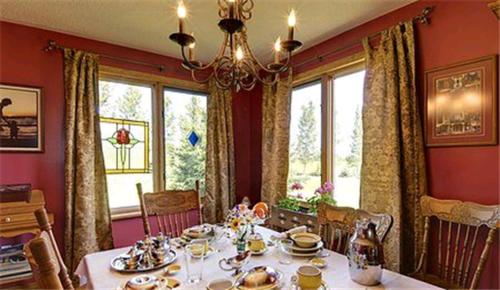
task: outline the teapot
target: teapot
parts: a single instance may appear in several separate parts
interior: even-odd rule
[[[249,236],[248,241],[248,247],[252,252],[256,253],[260,252],[264,250],[266,246],[263,238],[261,234],[257,233],[253,233]]]
[[[349,264],[349,272],[350,276],[353,281],[365,286],[371,286],[379,284],[381,280],[384,261],[383,247],[376,233],[376,225],[369,220],[365,219],[356,222],[356,229],[349,242],[347,256]]]

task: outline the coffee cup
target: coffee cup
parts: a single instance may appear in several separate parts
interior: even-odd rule
[[[317,267],[308,265],[305,265],[300,267],[297,271],[298,285],[301,289],[318,289],[322,284],[322,273]]]
[[[228,290],[232,289],[233,285],[233,284],[230,280],[226,279],[217,279],[209,282],[207,286],[207,290]]]

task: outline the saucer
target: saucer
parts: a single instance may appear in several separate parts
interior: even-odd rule
[[[263,250],[258,251],[254,251],[250,250],[250,251],[252,255],[253,256],[257,256],[262,255],[267,252],[269,248],[267,246],[262,249]]]
[[[296,286],[298,288],[296,289],[305,290],[329,290],[329,288],[325,281],[323,279],[321,286],[318,288],[300,288],[298,285],[298,279],[297,275],[292,275],[291,279],[292,281],[292,285]]]

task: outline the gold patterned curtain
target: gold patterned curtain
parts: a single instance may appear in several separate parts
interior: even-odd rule
[[[389,269],[406,273],[414,270],[421,247],[423,224],[418,201],[427,191],[424,150],[419,112],[415,86],[415,59],[414,34],[412,21],[400,24],[382,32],[380,43],[376,49],[371,49],[367,39],[364,40],[367,63],[363,112],[363,155],[361,173],[361,207],[366,210],[391,214],[395,220],[384,244],[386,264]]]
[[[65,130],[66,134],[65,151],[65,216],[66,220],[64,237],[65,253],[65,263],[73,273],[82,257],[86,254],[112,248],[113,246],[111,227],[111,222],[106,183],[105,170],[101,142],[98,111],[99,98],[98,93],[98,56],[84,52],[71,49],[64,49],[64,74],[66,107],[65,118]]]
[[[270,205],[274,205],[282,198],[286,196],[287,190],[287,183],[289,163],[290,116],[291,104],[292,82],[292,73],[290,72],[289,76],[285,79],[280,80],[275,86],[263,85],[263,108],[262,149],[262,180],[261,199]]]
[[[204,221],[211,223],[221,222],[226,217],[228,210],[235,204],[235,191],[234,146],[232,116],[232,94],[230,90],[225,90],[218,88],[213,79],[209,83],[209,93],[207,109],[207,136],[206,169],[206,193],[204,201]]]

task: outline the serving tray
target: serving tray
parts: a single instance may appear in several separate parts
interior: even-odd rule
[[[111,264],[111,268],[119,272],[134,273],[145,272],[155,270],[163,267],[174,262],[177,258],[177,253],[172,249],[166,254],[162,263],[156,264],[151,267],[145,267],[142,265],[138,264],[136,268],[127,268],[127,262],[130,258],[130,256],[126,254],[119,255],[112,259]]]

